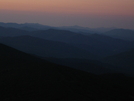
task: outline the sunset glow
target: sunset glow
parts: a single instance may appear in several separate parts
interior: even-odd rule
[[[116,17],[116,16],[118,17],[122,16],[124,18],[133,18],[134,16],[134,0],[1,0],[0,3],[0,12],[6,11],[10,11],[27,12],[33,12],[44,13],[65,15],[72,16],[79,16],[79,15],[83,17],[92,16],[99,16],[103,17],[107,16]],[[2,20],[1,18],[0,20]],[[87,26],[86,24],[85,26]]]

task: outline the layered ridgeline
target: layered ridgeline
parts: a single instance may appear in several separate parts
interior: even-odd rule
[[[58,63],[58,64],[67,66],[78,69],[97,74],[107,73],[116,72],[122,72],[122,68],[125,68],[120,66],[120,70],[118,66],[119,65],[114,65],[110,63],[106,62],[107,63],[102,63],[98,61],[91,61],[94,60],[100,60],[103,58],[121,53],[131,49],[134,48],[134,42],[126,41],[120,39],[116,39],[108,36],[97,34],[91,34],[87,36],[85,35],[69,31],[63,30],[50,29],[48,30],[28,31],[18,29],[14,28],[7,28],[1,27],[0,30],[0,37],[1,35],[0,42],[2,43],[17,49],[24,52],[35,55],[39,57],[47,59],[52,62]],[[98,66],[102,68],[97,68]],[[128,71],[128,66],[127,68],[125,67]],[[129,74],[128,73],[126,70],[127,74]],[[129,71],[131,70],[130,68]]]
[[[45,57],[62,58],[74,58],[95,59],[97,58],[97,56],[92,54],[85,50],[83,50],[72,45],[66,43],[54,41],[46,40],[43,39],[30,36],[20,36],[18,37],[10,37],[0,38],[0,42],[10,46],[27,53],[33,54],[40,57]]]
[[[63,66],[52,63],[22,52],[14,49],[10,47],[0,44],[0,75],[1,73],[0,80],[0,87],[1,91],[0,100],[2,101],[6,100],[7,101],[15,100],[13,101],[26,101],[33,100],[31,101],[44,100],[77,100],[82,101],[80,100],[91,101],[105,101],[103,100],[110,101],[120,101],[118,100],[127,101],[125,100],[133,101],[134,82],[133,84],[134,79],[129,77],[124,76],[119,74],[107,74],[98,76],[84,72],[73,69]]]
[[[49,28],[54,28],[56,27],[46,26],[48,25],[43,25],[36,23],[26,23],[22,24],[14,23],[6,23],[0,22],[0,26],[7,28],[15,28],[28,31],[42,30],[51,29]]]
[[[10,28],[1,27],[0,25],[0,37],[6,37],[11,36],[12,37],[17,36],[28,35],[29,32],[24,30],[21,30],[16,28],[8,27]]]
[[[126,41],[119,39],[115,39],[111,37],[103,35],[98,34],[94,34],[88,35],[88,36],[72,32],[63,30],[48,29],[50,30],[36,31],[31,33],[32,36],[41,38],[49,40],[58,41],[68,43],[74,46],[88,51],[93,54],[95,54],[101,57],[104,57],[120,53],[121,52],[123,52],[134,47],[134,44],[132,42]]]
[[[62,65],[68,66],[73,68],[82,70],[88,72],[97,74],[110,73],[120,72],[121,71],[117,71],[114,66],[106,64],[107,63],[102,63],[98,61],[94,60],[94,61],[91,59],[95,59],[99,58],[97,56],[92,54],[85,50],[83,50],[79,48],[73,46],[66,43],[54,41],[46,40],[34,37],[28,36],[20,36],[16,37],[10,37],[0,38],[0,42],[17,49],[24,52],[34,55],[38,56],[38,57],[46,59],[49,61]]]
[[[22,29],[28,31],[44,30],[50,29],[54,29],[67,30],[74,32],[77,32],[87,35],[91,33],[101,33],[109,31],[113,29],[116,29],[114,28],[102,28],[104,27],[98,28],[92,28],[77,26],[78,25],[71,26],[67,26],[55,27],[44,25],[43,25],[36,23],[24,23],[20,24],[16,23],[6,23],[0,22],[0,26],[6,27],[6,28],[10,27],[13,28]]]
[[[29,35],[35,37],[41,38],[53,41],[58,41],[63,43],[63,42],[71,45],[80,49],[87,51],[91,54],[96,55],[102,58],[108,56],[116,54],[127,51],[129,49],[134,48],[134,43],[132,42],[122,40],[118,39],[115,39],[104,35],[92,34],[87,36],[85,35],[73,32],[64,30],[59,30],[53,29],[45,30],[33,31],[31,32],[17,29],[11,28],[5,28],[1,27],[0,32],[1,32],[0,35],[1,37],[10,36],[12,37],[15,36]]]
[[[130,74],[134,76],[134,49],[131,50],[127,51],[119,54],[107,57],[103,59],[103,62],[108,63],[112,65],[119,67],[115,69],[122,71],[123,72],[128,72],[128,74]]]
[[[134,30],[124,29],[113,29],[113,30],[105,32],[105,33],[102,34],[105,35],[115,38],[126,40],[130,41],[134,41]]]

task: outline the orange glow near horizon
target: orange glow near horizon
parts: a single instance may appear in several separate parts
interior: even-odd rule
[[[24,11],[28,11],[45,12],[55,13],[78,14],[90,14],[111,15],[121,15],[130,16],[134,16],[134,0],[2,0],[4,1],[0,1],[0,10],[11,10]]]
[[[134,0],[0,0],[0,22],[12,22],[23,23],[27,22],[34,23],[39,23],[52,26],[64,26],[77,25],[89,27],[110,27],[129,28],[134,29]]]

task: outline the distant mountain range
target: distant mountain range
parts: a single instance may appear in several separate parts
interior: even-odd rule
[[[42,30],[52,29],[67,30],[74,32],[86,34],[87,35],[91,33],[103,33],[109,31],[113,29],[117,29],[113,27],[109,28],[102,28],[104,27],[98,28],[94,28],[82,27],[77,25],[71,26],[67,26],[55,27],[51,26],[43,25],[36,23],[25,23],[21,24],[15,23],[6,23],[0,22],[0,26],[7,27],[17,28],[29,31]]]
[[[14,23],[0,23],[0,89],[2,93],[0,95],[0,101],[38,101],[47,100],[51,101],[55,100],[64,101],[121,101],[134,101],[134,50],[133,30],[108,28],[93,29],[77,26],[54,27],[31,23],[20,24]]]
[[[31,32],[14,28],[7,28],[1,27],[0,30],[0,36],[3,37],[9,36],[12,37],[18,36],[29,35],[33,37],[36,37],[41,38],[47,40],[53,41],[57,41],[65,44],[65,43],[71,45],[71,47],[74,47],[78,49],[78,50],[80,49],[84,51],[85,51],[85,53],[89,52],[89,53],[100,57],[104,57],[120,53],[120,52],[124,52],[128,50],[129,49],[134,48],[134,43],[132,42],[122,40],[118,39],[115,39],[104,35],[96,34],[92,34],[87,36],[82,34],[77,33],[65,30],[59,30],[55,29],[43,30],[33,31]],[[3,41],[4,39],[1,39],[1,43]],[[11,44],[12,42],[12,41],[8,43]],[[5,41],[7,45],[8,42]],[[23,40],[25,40],[24,37]],[[35,41],[34,41],[35,43],[37,42]],[[93,59],[95,59],[94,57]],[[30,39],[29,40],[30,42]]]
[[[3,27],[0,26],[0,37],[5,37],[12,36],[10,37],[17,36],[28,35],[28,31],[22,30],[15,28],[9,28],[11,27],[7,28]]]
[[[76,25],[74,26],[65,26],[58,28],[60,29],[69,30],[70,31],[82,33],[86,35],[89,35],[91,32],[91,34],[96,33],[103,33],[117,28],[112,27],[110,28],[99,27],[101,28],[95,28],[83,27]]]
[[[103,33],[103,35],[105,35],[115,38],[126,40],[130,41],[134,41],[134,31],[133,30],[123,29],[113,29],[113,30]]]
[[[117,38],[125,40],[134,41],[134,30],[127,29],[113,28],[115,27],[107,28],[102,27],[98,28],[92,28],[77,26],[78,25],[72,26],[67,26],[55,27],[51,26],[43,25],[36,23],[25,23],[21,24],[15,23],[6,23],[0,22],[0,26],[8,28],[10,27],[11,28],[15,28],[28,31],[46,30],[51,29],[66,30],[78,33],[85,35],[88,35],[96,33],[105,35],[110,36],[114,38]]]
[[[127,74],[131,73],[132,75],[133,71],[133,67],[130,65],[133,63],[126,62],[127,64],[123,66],[120,64],[122,60],[126,61],[131,56],[129,55],[127,56],[121,60],[119,59],[118,58],[119,63],[112,63],[112,61],[116,61],[116,59],[111,60],[111,62],[104,61],[106,57],[106,61],[110,57],[116,57],[116,55],[134,49],[134,41],[123,40],[118,38],[114,38],[103,34],[92,34],[86,35],[82,33],[72,32],[73,31],[55,29],[39,30],[30,31],[26,30],[23,30],[19,28],[4,27],[0,27],[0,43],[2,43],[12,47],[19,50],[36,56],[45,59],[43,58],[51,59],[51,62],[55,62],[55,63],[73,68],[85,71],[94,73],[99,74],[114,72],[127,73]],[[74,26],[77,27],[79,26]],[[101,62],[106,62],[104,63]]]
[[[40,30],[44,30],[48,29],[53,28],[53,27],[45,25],[43,25],[36,23],[26,23],[22,24],[14,23],[6,23],[0,22],[0,26],[2,26],[8,28],[8,27],[21,29],[31,31]]]
[[[83,49],[90,52],[90,53],[95,54],[101,57],[103,57],[116,54],[127,50],[128,49],[130,49],[134,47],[134,44],[132,42],[126,41],[120,39],[116,39],[105,35],[97,34],[92,34],[87,36],[82,34],[72,32],[64,30],[49,29],[49,30],[38,31],[32,32],[31,36],[37,37],[45,39],[54,41],[58,41],[70,44],[75,46],[76,47]]]
[[[24,52],[36,55],[41,57],[45,57],[62,58],[79,58],[92,59],[96,59],[97,57],[97,56],[92,54],[87,51],[81,49],[65,43],[53,41],[46,40],[30,36],[20,36],[18,37],[10,37],[0,38],[0,42],[7,45],[15,48]]]

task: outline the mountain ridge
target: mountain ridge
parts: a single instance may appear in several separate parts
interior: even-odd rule
[[[7,46],[0,44],[0,49],[1,47],[0,54],[0,58],[3,62],[0,64],[0,68],[1,74],[0,79],[1,80],[0,87],[2,94],[0,95],[0,99],[9,101],[14,100],[26,101],[33,100],[31,101],[44,100],[83,100],[90,101],[88,100],[102,101],[106,100],[111,101],[115,100],[116,101],[129,99],[129,101],[134,100],[128,95],[132,95],[130,90],[125,87],[127,89],[113,87],[115,86],[114,85],[107,83],[104,79],[100,78],[99,78],[95,75],[84,72],[66,67],[54,64],[35,57],[19,51]],[[9,54],[6,57],[5,54]],[[5,70],[1,71],[3,68]],[[104,80],[103,82],[100,80]]]
[[[114,38],[117,38],[130,41],[134,41],[134,31],[133,30],[125,29],[113,29],[113,30],[103,33],[105,35],[110,36]]]
[[[78,58],[89,58],[96,59],[97,57],[98,56],[89,53],[89,52],[78,48],[66,43],[59,42],[47,40],[42,39],[30,36],[26,35],[28,36],[9,37],[1,38],[0,37],[0,42],[7,45],[11,46],[19,50],[32,54],[34,54],[41,57],[55,57],[60,58],[58,57],[63,58],[71,57]]]

